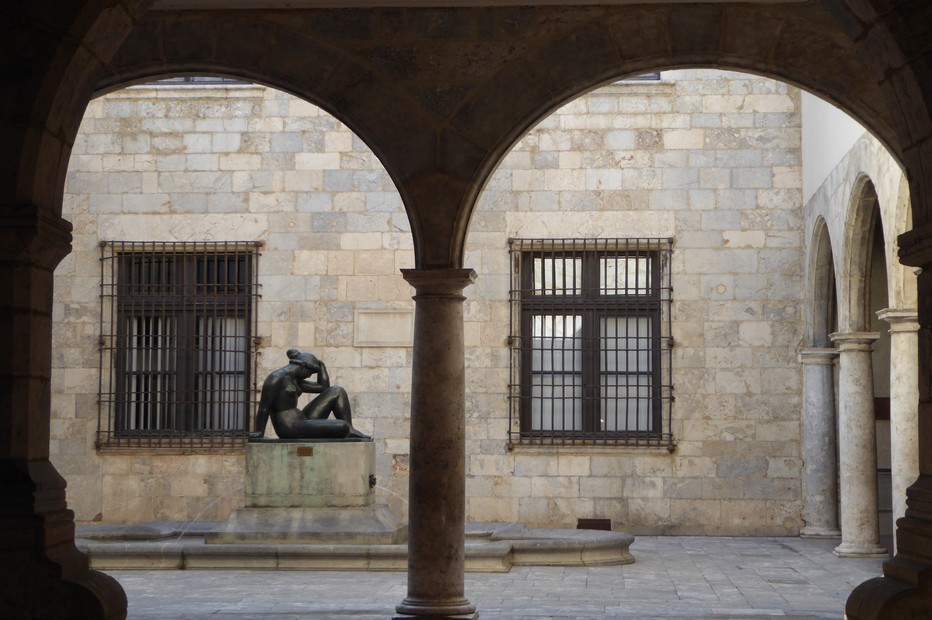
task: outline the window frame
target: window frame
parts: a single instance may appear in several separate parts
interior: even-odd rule
[[[671,291],[670,278],[672,239],[509,239],[513,268],[512,295],[510,444],[662,446],[672,449],[671,412],[673,399],[670,315]],[[581,428],[544,430],[534,427],[532,418],[533,398],[533,393],[535,372],[544,375],[547,371],[535,371],[532,362],[533,349],[532,322],[536,316],[580,316],[581,329],[578,339],[581,350]],[[603,376],[649,376],[650,403],[647,428],[639,428],[637,406],[634,413],[635,429],[607,430],[602,410],[607,399],[603,394]],[[601,334],[602,319],[649,318],[649,349],[621,349],[628,352],[648,351],[650,369],[614,372],[601,367],[608,351],[620,351],[605,348],[605,341],[618,338]],[[635,284],[633,294],[605,288],[600,280],[600,264],[603,259],[630,258],[649,257],[648,286],[641,293],[641,285]],[[573,285],[574,292],[560,293],[555,283],[551,294],[535,287],[535,259],[555,258],[561,261],[579,259],[578,286]]]
[[[243,446],[252,423],[256,386],[256,309],[259,242],[145,242],[105,241],[101,244],[100,382],[97,447],[153,447],[158,448]],[[167,381],[155,402],[145,399],[154,391],[137,389],[147,374]],[[158,357],[157,370],[147,367],[137,371],[147,351]],[[175,325],[174,329],[146,327],[137,331],[130,325],[136,321]],[[168,340],[169,346],[150,348],[148,342],[135,346],[132,340]],[[219,354],[233,368],[210,368]],[[235,321],[233,334],[217,327],[230,320]],[[136,276],[145,270],[153,280]],[[152,268],[159,263],[164,271]]]

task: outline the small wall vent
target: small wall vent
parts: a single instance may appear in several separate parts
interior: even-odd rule
[[[598,530],[611,531],[612,529],[610,519],[596,518],[579,518],[577,521],[577,529]]]

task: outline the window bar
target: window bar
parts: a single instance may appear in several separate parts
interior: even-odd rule
[[[139,290],[141,302],[138,309],[134,308],[134,313],[139,317],[134,319],[137,325],[138,336],[134,352],[142,359],[141,366],[138,371],[141,382],[135,396],[143,416],[137,425],[143,430],[146,441],[151,446],[159,440],[152,431],[160,427],[158,412],[160,403],[165,394],[160,383],[155,386],[150,385],[150,379],[155,371],[161,367],[166,360],[162,345],[155,337],[158,329],[160,320],[164,315],[164,303],[153,300],[152,295],[162,293],[165,287],[163,282],[165,258],[146,254],[144,242],[139,260],[141,273],[138,286],[132,287]]]
[[[220,336],[221,340],[220,369],[213,377],[217,392],[214,419],[211,423],[215,428],[231,428],[236,418],[236,412],[233,403],[231,386],[238,382],[238,369],[230,364],[229,353],[232,349],[231,342],[238,337],[238,315],[230,292],[238,287],[239,253],[235,252],[232,261],[226,262],[222,271],[218,269],[218,280],[222,276],[224,280],[224,302],[225,312],[230,318],[225,318],[220,324]]]
[[[158,356],[158,370],[160,374],[165,373],[172,369],[183,372],[178,366],[178,355],[171,355],[182,344],[179,340],[179,328],[177,314],[169,310],[176,306],[180,286],[183,292],[185,271],[179,259],[177,244],[172,242],[167,260],[160,255],[153,255],[154,262],[159,265],[160,274],[156,281],[157,305],[158,311],[153,310],[152,314],[158,317],[157,333],[163,334],[165,338],[160,338],[157,346]],[[177,382],[172,386],[160,381],[159,397],[155,401],[161,410],[152,430],[167,429],[169,433],[149,432],[150,439],[160,446],[165,443],[172,447],[175,442],[174,431],[178,429],[179,406],[172,396],[179,387]]]
[[[105,325],[105,310],[107,302],[107,283],[105,279],[106,242],[101,242],[100,247],[101,254],[100,261],[100,274],[101,290],[100,294],[101,312],[98,331],[99,337],[99,364],[100,372],[98,372],[98,431],[96,441],[98,448],[102,443],[101,431],[103,421],[102,416],[104,404],[104,376],[103,372],[105,361],[105,352],[107,343]],[[110,419],[108,417],[105,437],[109,438],[110,430]]]
[[[673,442],[672,419],[672,408],[674,400],[673,365],[672,349],[675,345],[672,335],[672,312],[667,312],[665,323],[666,327],[667,349],[668,353],[666,357],[668,374],[667,379],[667,399],[665,408],[666,412],[667,422],[668,449],[672,451],[674,446]],[[666,304],[672,303],[672,280],[669,263],[671,258],[669,249],[661,254],[662,265],[661,296],[665,296]],[[668,248],[672,246],[673,239],[670,239]]]
[[[652,387],[652,365],[655,361],[648,356],[647,373],[638,367],[639,372],[635,377],[635,391],[634,432],[635,443],[640,445],[643,437],[641,431],[649,431],[649,423],[647,428],[641,429],[640,424],[640,414],[643,404],[650,408],[650,398]],[[646,257],[642,252],[640,240],[636,240],[634,249],[625,255],[626,280],[629,273],[634,272],[634,291],[629,289],[625,291],[627,295],[639,295],[643,291],[649,293],[650,289],[646,280],[650,268]],[[635,350],[634,355],[640,357],[646,339],[650,351],[652,348],[651,340],[654,336],[649,326],[647,335],[641,333],[641,329],[637,329],[633,339]],[[648,378],[648,388],[647,403],[642,402],[645,397],[640,385],[641,378],[645,373]],[[626,338],[629,338],[630,319],[626,324]],[[646,265],[644,277],[642,275],[641,265]]]
[[[509,355],[510,366],[509,373],[509,401],[510,405],[508,409],[509,419],[509,450],[513,445],[516,434],[520,440],[522,402],[521,398],[520,379],[517,375],[520,371],[520,352],[522,348],[522,339],[528,335],[518,331],[518,327],[521,323],[519,314],[519,321],[515,320],[523,298],[519,255],[515,250],[517,244],[514,238],[509,239],[511,276],[509,319],[510,348]]]
[[[228,384],[235,380],[235,376],[226,374],[236,370],[228,366],[227,361],[229,338],[235,337],[236,314],[233,310],[229,293],[236,280],[231,280],[231,269],[235,274],[239,253],[234,253],[231,259],[222,264],[219,256],[216,260],[216,280],[215,284],[218,294],[223,293],[223,316],[214,318],[215,329],[211,332],[219,341],[219,350],[216,371],[214,367],[214,360],[210,360],[209,381],[213,393],[210,399],[210,419],[209,424],[212,429],[219,430],[233,421],[232,407],[228,405]]]

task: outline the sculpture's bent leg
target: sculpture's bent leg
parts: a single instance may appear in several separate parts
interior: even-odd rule
[[[356,430],[352,423],[352,410],[350,400],[345,389],[339,386],[331,386],[310,402],[303,410],[305,415],[311,420],[326,420],[331,413],[338,420],[344,421],[350,428],[345,436],[370,439],[370,437]]]
[[[332,419],[318,420],[306,420],[294,423],[276,432],[281,439],[339,439],[347,437],[350,433],[352,429],[347,423],[341,420]]]

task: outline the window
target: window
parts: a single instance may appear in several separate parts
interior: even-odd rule
[[[207,85],[215,86],[216,85],[253,85],[250,82],[234,78],[230,78],[218,76],[192,76],[179,76],[159,79],[148,83],[150,85],[176,85],[187,86],[192,85],[196,86]]]
[[[670,353],[670,239],[529,240],[523,239],[510,242],[513,261],[512,311],[512,440],[521,443],[564,443],[640,445],[672,445],[669,413],[672,396]]]
[[[251,417],[255,359],[252,344],[255,316],[257,243],[187,243],[107,242],[101,243],[101,384],[98,446],[195,447],[242,443],[247,433]]]
[[[661,79],[661,75],[660,71],[656,71],[632,76],[626,78],[621,81],[658,81]]]

